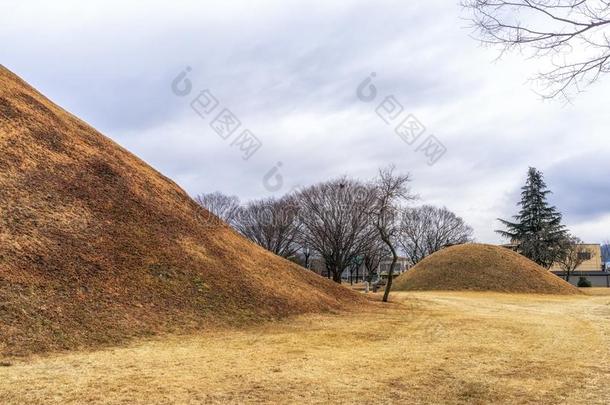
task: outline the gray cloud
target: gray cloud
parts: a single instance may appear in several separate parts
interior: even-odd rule
[[[566,220],[573,222],[596,219],[602,217],[610,212],[610,162],[597,152],[588,154],[579,155],[563,160],[550,168],[547,173],[547,180],[553,187],[552,201],[565,213]]]
[[[524,82],[534,71],[533,62],[509,55],[499,63],[491,63],[497,53],[479,47],[468,35],[456,4],[438,0],[418,3],[397,1],[365,2],[280,1],[182,2],[177,6],[155,1],[145,7],[123,2],[5,2],[0,6],[1,58],[3,63],[58,103],[83,118],[178,182],[191,194],[219,190],[249,198],[267,196],[261,177],[280,161],[285,190],[342,174],[371,177],[378,167],[393,162],[414,176],[413,188],[427,202],[448,206],[474,225],[479,241],[496,242],[497,218],[515,214],[516,193],[530,164],[544,170],[567,219],[589,239],[602,240],[604,230],[587,225],[592,218],[609,226],[604,156],[610,149],[606,140],[607,114],[602,101],[610,86],[606,79],[568,106],[541,102]],[[263,141],[263,148],[247,162],[189,109],[188,100],[173,96],[169,83],[186,66],[192,66],[191,79],[196,90],[207,88]],[[376,102],[391,94],[448,147],[447,157],[431,168],[423,155],[404,143],[374,113]],[[356,98],[356,86],[374,70],[379,99],[367,105]]]

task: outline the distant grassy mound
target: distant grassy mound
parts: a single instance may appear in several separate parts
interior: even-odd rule
[[[132,337],[167,332],[185,332],[216,324],[240,324],[307,312],[332,310],[361,299],[357,294],[260,248],[242,237],[198,205],[176,184],[118,145],[47,99],[5,68],[0,66],[0,356],[110,344]]]
[[[429,256],[395,280],[392,289],[397,291],[420,290],[458,290],[491,291],[515,293],[565,294],[578,294],[579,290],[537,264],[512,250],[497,246],[481,244],[464,244],[444,249]]]

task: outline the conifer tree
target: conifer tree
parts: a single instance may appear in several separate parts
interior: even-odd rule
[[[530,166],[526,183],[522,188],[521,200],[518,204],[521,208],[518,214],[514,216],[514,222],[498,219],[507,229],[495,231],[514,243],[518,252],[544,267],[549,268],[563,255],[564,243],[568,235],[565,227],[562,223],[562,216],[556,207],[549,205],[547,197],[551,192],[547,187],[541,172]]]

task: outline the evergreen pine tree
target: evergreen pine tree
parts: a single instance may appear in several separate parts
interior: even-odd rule
[[[547,189],[542,173],[530,166],[526,183],[522,188],[521,200],[518,204],[521,208],[519,214],[513,217],[516,222],[500,219],[499,220],[507,229],[495,231],[514,243],[518,252],[544,267],[549,268],[563,254],[564,242],[567,237],[567,229],[561,224],[562,216],[555,207],[548,204],[547,197],[551,192]]]

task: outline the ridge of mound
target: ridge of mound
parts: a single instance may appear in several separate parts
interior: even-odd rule
[[[80,120],[54,104],[0,64],[0,355],[17,355],[117,343],[132,337],[168,332],[184,333],[211,325],[236,325],[308,312],[335,310],[363,300],[358,294],[270,253],[242,237],[197,204],[178,186],[133,155]]]
[[[534,262],[516,252],[506,248],[492,245],[480,244],[464,244],[446,248],[427,257],[394,281],[393,290],[398,291],[431,290],[454,290],[491,291],[513,293],[557,294],[563,295],[580,294],[579,290]]]

